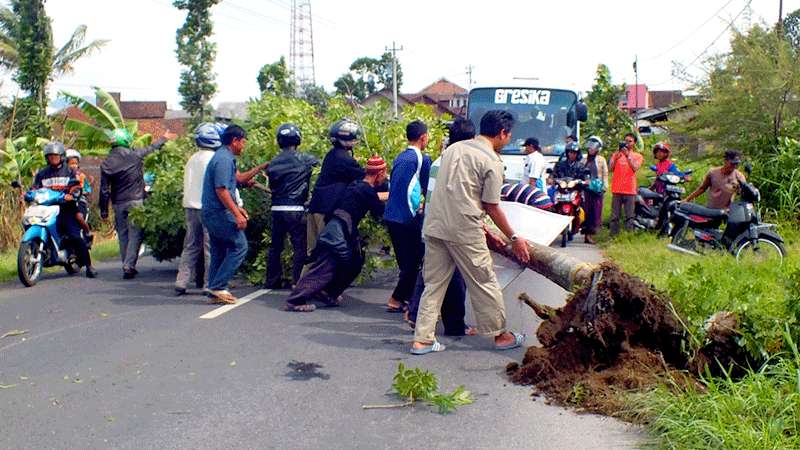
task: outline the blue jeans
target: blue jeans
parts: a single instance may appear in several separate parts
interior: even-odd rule
[[[210,248],[210,258],[208,278],[208,290],[227,290],[229,280],[234,276],[247,254],[248,246],[244,232],[237,229],[233,215],[229,211],[213,210],[202,210],[202,221],[208,231]]]

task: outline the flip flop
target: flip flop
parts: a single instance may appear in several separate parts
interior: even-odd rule
[[[298,305],[287,304],[285,309],[289,312],[311,312],[315,311],[316,307],[316,306],[312,304],[308,304]]]
[[[501,346],[495,345],[495,350],[500,350],[500,351],[513,349],[521,346],[526,339],[526,334],[520,334],[513,332],[511,332],[515,339],[513,343],[502,345]]]
[[[410,353],[414,355],[423,355],[434,352],[440,352],[445,350],[446,346],[442,344],[437,341],[436,340],[433,344],[420,349],[412,347]]]
[[[391,313],[401,313],[405,311],[405,306],[395,307],[397,306],[392,306],[387,304],[386,307],[386,312]]]

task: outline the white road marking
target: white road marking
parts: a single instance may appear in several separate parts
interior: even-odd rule
[[[272,291],[271,289],[260,289],[240,298],[239,298],[235,304],[230,304],[222,306],[211,311],[201,316],[200,315],[200,319],[213,319],[221,315],[247,303],[254,299],[255,299]]]

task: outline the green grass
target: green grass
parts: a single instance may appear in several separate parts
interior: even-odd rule
[[[0,283],[8,282],[17,279],[17,250],[0,253]],[[93,262],[115,258],[119,255],[119,249],[118,242],[113,239],[97,242],[92,248],[91,253]],[[48,271],[53,271],[64,270],[59,267],[45,269]]]

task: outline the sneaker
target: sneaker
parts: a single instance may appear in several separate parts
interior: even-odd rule
[[[135,278],[136,274],[136,272],[132,270],[124,270],[123,273],[123,279],[129,280]]]
[[[86,267],[85,272],[86,277],[89,278],[96,278],[97,276],[97,272],[93,267],[89,266],[90,267]]]
[[[227,290],[209,290],[209,296],[211,296],[211,303],[235,304],[238,299]]]
[[[174,289],[176,297],[177,296],[181,296],[186,294],[186,288],[179,287],[175,287]]]

